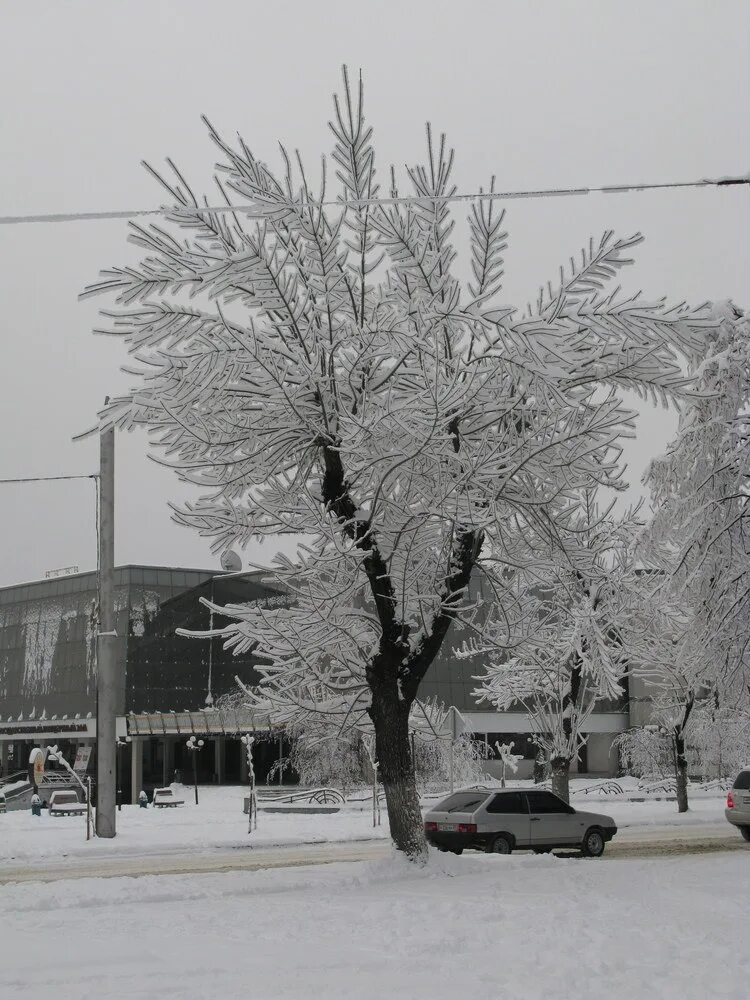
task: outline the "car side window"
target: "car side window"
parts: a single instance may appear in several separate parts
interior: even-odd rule
[[[496,794],[488,805],[486,812],[494,814],[525,814],[526,810],[525,803],[521,794],[517,792]]]
[[[569,814],[575,811],[562,800],[550,792],[544,791],[528,791],[527,796],[530,813],[534,814],[547,813],[562,813]]]

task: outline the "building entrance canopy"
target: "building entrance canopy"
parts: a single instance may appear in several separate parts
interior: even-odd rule
[[[271,724],[267,715],[261,715],[240,707],[227,709],[213,708],[179,712],[130,713],[127,717],[128,734],[132,737],[144,736],[197,735],[219,736],[223,735],[234,736],[251,732],[262,732],[267,733],[280,728]]]

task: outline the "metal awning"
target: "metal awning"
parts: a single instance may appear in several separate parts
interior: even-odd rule
[[[129,736],[204,735],[238,735],[247,733],[268,732],[282,728],[271,724],[267,715],[262,716],[247,709],[239,708],[220,709],[216,708],[209,708],[192,711],[174,712],[131,713],[126,716]]]

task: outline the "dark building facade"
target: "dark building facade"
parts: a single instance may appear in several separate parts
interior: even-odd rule
[[[228,574],[196,569],[127,565],[115,569],[118,692],[117,697],[120,784],[124,800],[133,800],[141,789],[167,784],[176,774],[190,780],[193,764],[185,747],[186,738],[196,732],[205,742],[197,760],[200,781],[242,781],[248,776],[239,736],[252,729],[259,737],[255,750],[256,775],[262,783],[286,752],[283,736],[255,718],[214,707],[221,696],[237,690],[236,676],[249,686],[257,682],[257,659],[250,653],[237,656],[223,649],[222,638],[188,638],[177,635],[177,629],[208,630],[212,618],[201,597],[222,605],[255,602],[271,607],[287,604],[288,596],[265,583],[261,572]],[[77,574],[0,589],[0,766],[5,774],[22,769],[32,747],[57,743],[72,761],[80,749],[94,746],[96,729],[96,573]],[[526,712],[499,712],[476,701],[474,694],[482,664],[473,659],[458,661],[451,651],[463,638],[454,625],[423,682],[419,695],[459,709],[471,731],[488,746],[488,759],[495,741],[514,739],[517,752],[525,753],[519,774],[531,771],[534,751]],[[589,723],[589,733],[581,770],[603,774],[617,769],[611,750],[612,738],[629,725],[628,698],[599,706]],[[274,780],[294,781],[294,774],[276,768]],[[471,596],[480,597],[481,580],[474,580]],[[88,751],[89,773],[94,771],[93,753]],[[490,758],[486,769],[492,774],[494,763]]]
[[[237,675],[248,685],[257,681],[253,655],[235,656],[223,649],[221,638],[186,638],[176,635],[176,629],[206,630],[211,622],[209,611],[200,601],[201,596],[220,604],[257,601],[272,607],[287,598],[261,582],[261,573],[217,574],[204,570],[130,565],[115,569],[118,735],[128,740],[121,754],[123,796],[131,800],[137,785],[154,786],[171,781],[176,770],[192,775],[182,734],[199,731],[206,747],[197,757],[201,780],[240,780],[244,769],[237,729],[241,719],[226,733],[227,720],[210,706],[223,695],[236,690]],[[96,573],[83,573],[0,589],[0,763],[5,774],[22,769],[31,746],[57,742],[72,761],[78,747],[96,742]],[[285,749],[271,733],[256,753],[261,777]],[[129,720],[135,716],[142,720],[137,733],[131,735]]]

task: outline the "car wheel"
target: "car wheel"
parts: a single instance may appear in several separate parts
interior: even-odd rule
[[[745,841],[750,841],[750,826],[744,825],[746,826],[740,826],[739,829],[742,836]]]
[[[504,834],[500,834],[487,844],[487,852],[507,855],[511,854],[513,847],[512,842],[508,836]]]
[[[605,845],[605,840],[602,832],[599,828],[591,827],[585,834],[581,847],[581,852],[584,857],[598,857],[602,855]]]

